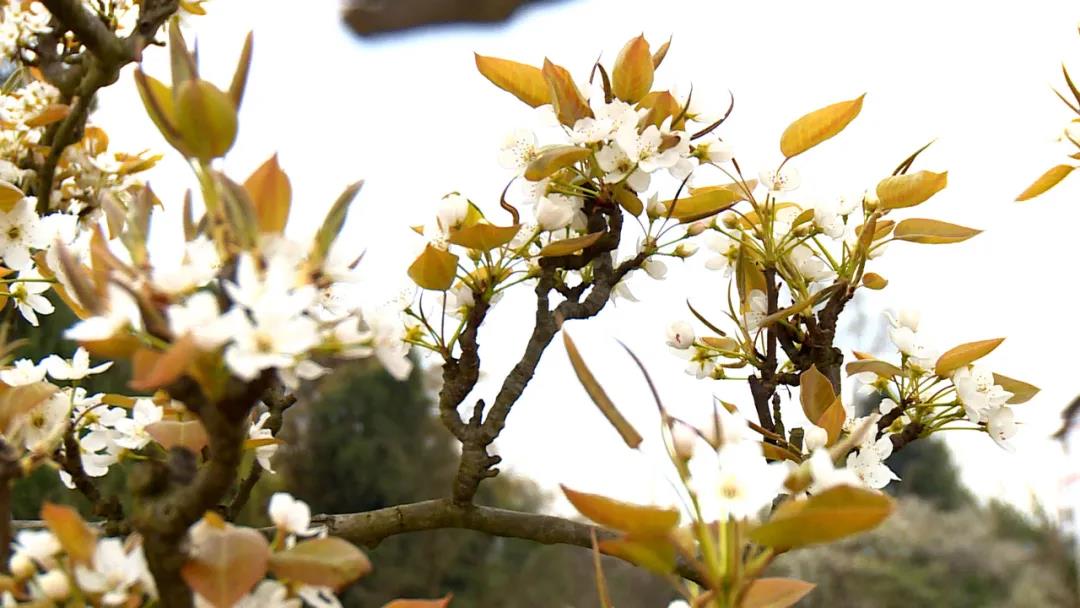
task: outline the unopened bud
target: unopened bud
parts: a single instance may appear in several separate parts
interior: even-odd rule
[[[685,259],[694,255],[698,250],[698,245],[691,243],[680,243],[673,252],[674,256]]]
[[[804,444],[808,452],[824,447],[828,441],[828,434],[825,429],[816,425],[810,424],[804,430]]]
[[[722,225],[729,229],[735,229],[738,225],[738,220],[737,216],[733,213],[725,213],[721,218]]]
[[[687,234],[690,236],[697,236],[701,234],[710,227],[711,222],[707,222],[703,220],[691,224],[687,230]]]
[[[869,189],[864,193],[863,202],[864,209],[871,212],[877,210],[880,205],[880,201],[876,193],[873,189]]]
[[[689,460],[693,455],[694,449],[694,445],[698,439],[698,435],[695,430],[684,423],[676,421],[673,421],[670,428],[672,441],[672,446],[676,456],[684,461]]]
[[[70,584],[67,575],[63,572],[59,570],[52,570],[37,578],[37,581],[42,591],[47,598],[54,601],[61,601],[67,598],[70,593]]]
[[[28,578],[36,573],[37,569],[33,560],[24,553],[18,552],[13,555],[9,561],[9,569],[13,576],[18,580],[22,580]]]

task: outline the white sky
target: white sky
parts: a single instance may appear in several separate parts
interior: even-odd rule
[[[868,92],[862,114],[842,135],[796,161],[805,185],[794,193],[797,201],[862,193],[917,147],[938,138],[917,167],[950,172],[950,187],[908,216],[933,217],[987,230],[975,239],[952,247],[898,244],[873,269],[891,280],[889,287],[862,302],[876,324],[885,308],[910,306],[924,311],[923,333],[943,350],[958,343],[999,336],[1010,337],[987,361],[997,370],[1043,387],[1042,395],[1017,409],[1024,426],[1016,455],[1006,454],[980,433],[955,433],[948,438],[962,465],[965,481],[981,496],[1001,496],[1025,506],[1032,495],[1056,509],[1060,477],[1075,467],[1049,439],[1061,408],[1080,392],[1074,353],[1080,330],[1073,321],[1078,179],[1024,206],[1011,200],[1039,174],[1064,156],[1055,139],[1070,114],[1049,89],[1060,84],[1059,62],[1080,56],[1075,2],[984,3],[913,0],[897,3],[831,1],[569,0],[522,11],[507,27],[453,27],[366,41],[350,35],[339,22],[337,1],[219,0],[209,3],[210,16],[194,20],[205,76],[226,86],[246,30],[256,33],[254,64],[241,117],[240,138],[226,166],[238,181],[276,150],[294,185],[292,226],[298,236],[311,233],[343,186],[360,177],[367,181],[344,231],[366,254],[373,301],[384,300],[408,284],[404,272],[419,244],[407,225],[419,222],[446,192],[459,190],[493,213],[508,175],[494,162],[497,143],[512,128],[534,124],[530,109],[488,84],[473,67],[472,51],[539,64],[546,54],[582,79],[601,50],[610,63],[626,40],[644,29],[654,47],[673,33],[674,42],[657,81],[684,89],[693,81],[695,98],[726,109],[728,88],[736,95],[736,109],[721,135],[735,144],[742,167],[753,172],[779,162],[778,136],[791,120],[812,109]],[[514,411],[497,447],[511,468],[552,488],[558,483],[637,500],[670,498],[657,456],[631,457],[577,384],[558,343],[547,354],[532,385]],[[668,406],[691,419],[706,412],[715,393],[753,410],[745,384],[696,381],[663,346],[664,327],[674,318],[686,318],[685,297],[715,311],[726,286],[693,258],[661,284],[639,278],[634,289],[644,304],[621,303],[592,323],[572,325],[573,336],[623,412],[655,443],[656,417],[644,384],[613,338],[620,338],[639,354],[660,386]],[[107,128],[116,149],[167,148],[143,111],[128,74],[104,94],[95,119]],[[501,303],[481,337],[488,378],[501,379],[521,350],[531,319],[526,291]],[[183,189],[194,183],[178,155],[170,154],[150,180],[176,219]],[[165,51],[147,51],[147,72],[168,78]],[[178,223],[158,225],[157,243],[177,238]],[[843,346],[866,348],[873,340],[848,335]],[[478,396],[491,397],[498,385],[489,380]]]

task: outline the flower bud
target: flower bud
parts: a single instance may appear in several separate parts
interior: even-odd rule
[[[28,578],[36,573],[37,569],[33,560],[24,553],[16,552],[9,561],[9,569],[13,576],[18,580],[22,580]]]
[[[698,250],[698,245],[694,243],[680,243],[675,249],[672,254],[676,257],[682,258],[684,259],[693,256]]]
[[[695,340],[695,336],[693,328],[690,324],[684,321],[676,321],[669,326],[667,332],[667,344],[672,347],[677,349],[684,350],[690,348]]]
[[[687,462],[693,456],[694,450],[694,445],[699,438],[695,430],[684,423],[677,421],[672,421],[670,429],[673,449],[677,457]]]
[[[877,209],[880,205],[880,201],[874,189],[867,189],[863,197],[863,201],[864,209],[871,212]]]
[[[733,213],[728,212],[724,214],[721,218],[722,225],[726,228],[731,229],[735,229],[738,225],[738,220],[737,216]]]
[[[59,570],[52,570],[38,577],[37,581],[42,591],[47,598],[54,601],[61,601],[67,598],[70,593],[70,584],[67,575],[63,572]]]
[[[828,434],[825,429],[816,425],[810,424],[804,430],[804,446],[808,452],[824,447],[827,443],[828,439]]]
[[[697,222],[692,223],[687,230],[687,234],[690,236],[697,236],[701,234],[710,227],[711,221],[702,220]]]

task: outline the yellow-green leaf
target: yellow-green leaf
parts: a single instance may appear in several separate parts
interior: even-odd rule
[[[97,538],[94,532],[73,507],[46,502],[41,509],[41,517],[50,531],[55,535],[65,553],[75,562],[86,565],[90,564],[95,551]]]
[[[571,127],[580,119],[592,116],[592,112],[569,72],[564,68],[545,59],[542,73],[548,85],[551,102],[554,107],[556,115],[561,123]]]
[[[932,219],[910,218],[901,221],[897,224],[892,236],[897,240],[926,244],[945,244],[961,242],[970,239],[983,231]]]
[[[987,355],[994,350],[1003,342],[1005,338],[997,338],[961,344],[947,351],[938,358],[935,367],[935,374],[944,377],[961,368]]]
[[[463,246],[469,249],[486,251],[500,247],[510,242],[520,230],[520,225],[515,225],[503,227],[495,226],[488,223],[482,222],[453,231],[447,239],[452,244]]]
[[[607,420],[615,429],[623,440],[630,448],[635,449],[640,445],[642,438],[627,419],[621,414],[589,369],[569,335],[564,328],[563,333],[563,341],[571,363],[576,375],[590,397]]]
[[[1047,191],[1060,182],[1076,168],[1068,165],[1057,165],[1049,170],[1041,176],[1017,197],[1015,201],[1025,201],[1033,198]]]
[[[37,127],[46,126],[64,119],[69,115],[71,110],[70,106],[63,104],[49,104],[44,108],[34,117],[26,121],[26,125],[30,127]]]
[[[323,223],[315,235],[313,252],[310,261],[315,264],[321,263],[340,233],[346,220],[351,205],[363,185],[363,179],[347,186],[335,201],[324,219]]]
[[[1040,389],[1028,383],[995,373],[993,375],[995,384],[1000,385],[1006,391],[1013,393],[1013,397],[1008,400],[1008,404],[1020,404],[1028,401],[1038,393]]]
[[[605,233],[598,232],[576,237],[552,242],[544,246],[538,254],[542,257],[554,257],[568,255],[578,252],[596,243]]]
[[[512,94],[525,103],[533,107],[537,107],[551,103],[551,96],[547,82],[541,70],[532,66],[509,60],[475,54],[475,60],[477,68],[481,74],[498,87]]]
[[[16,186],[0,179],[0,211],[6,212],[10,212],[16,203],[25,198],[25,194]]]
[[[746,589],[740,608],[787,608],[793,605],[809,593],[816,585],[796,579],[780,578],[761,578],[752,581]]]
[[[231,81],[228,93],[231,100],[235,108],[239,110],[246,87],[248,75],[250,70],[253,46],[253,33],[249,31],[247,35],[235,70]]]
[[[849,486],[837,486],[803,500],[789,500],[776,509],[769,520],[751,532],[750,537],[755,543],[779,549],[791,549],[813,544],[830,542],[872,529],[881,523],[893,511],[893,501],[886,495],[877,491]]]
[[[636,193],[623,185],[616,188],[613,196],[620,206],[630,214],[635,217],[640,215],[644,209],[644,205]]]
[[[545,150],[526,167],[524,177],[530,181],[539,181],[552,175],[562,169],[589,157],[593,153],[590,149],[572,145],[559,145]]]
[[[223,156],[232,146],[236,138],[238,126],[236,109],[228,95],[210,83],[202,80],[185,80],[176,91],[175,110],[177,127],[186,149],[190,154],[204,161]]]
[[[428,244],[423,252],[416,259],[408,269],[408,274],[419,287],[426,289],[440,291],[448,289],[452,284],[457,271],[458,256],[447,251]]]
[[[863,105],[864,94],[855,99],[830,105],[807,114],[798,119],[785,130],[781,137],[780,148],[785,157],[791,158],[819,144],[841,132],[859,113]]]
[[[628,103],[636,103],[650,91],[653,82],[654,72],[653,60],[649,45],[642,34],[627,43],[620,52],[615,63],[612,74],[612,90],[616,97]]]
[[[735,191],[724,188],[712,190],[699,190],[689,196],[670,201],[663,202],[664,208],[670,210],[670,217],[678,220],[682,223],[687,223],[710,217],[735,205],[741,199]]]
[[[363,552],[347,541],[336,537],[326,537],[303,541],[286,550],[274,553],[269,559],[269,570],[278,578],[310,585],[330,587],[337,590],[369,573],[373,567]]]
[[[279,165],[276,153],[251,174],[243,184],[255,207],[260,233],[282,233],[287,223],[290,211],[292,191],[290,179]]]
[[[894,365],[887,362],[875,359],[865,359],[847,363],[845,368],[847,373],[850,375],[866,372],[871,372],[881,377],[890,378],[904,374],[902,369]]]
[[[911,207],[922,203],[947,186],[947,172],[937,173],[923,170],[918,172],[888,177],[881,181],[876,188],[876,193],[882,209],[894,209]]]
[[[888,280],[876,273],[868,272],[863,275],[862,280],[862,284],[869,289],[876,290],[884,289],[888,284]]]
[[[140,69],[136,68],[134,73],[138,92],[146,110],[149,116],[163,136],[175,147],[181,147],[176,119],[172,92],[169,87],[157,79],[147,75]]]
[[[680,513],[675,509],[629,503],[598,495],[575,491],[564,486],[560,486],[564,494],[577,511],[592,521],[604,526],[632,534],[640,538],[661,537],[673,530],[679,523]]]
[[[601,552],[607,555],[618,557],[631,563],[661,575],[670,574],[674,569],[676,561],[676,554],[675,547],[671,541],[666,538],[642,538],[626,537],[624,538],[610,539],[599,541],[598,547]]]

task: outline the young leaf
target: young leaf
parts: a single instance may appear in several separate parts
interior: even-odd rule
[[[46,502],[41,508],[41,517],[50,531],[55,535],[65,553],[75,562],[88,566],[92,561],[96,545],[96,535],[73,507]]]
[[[652,55],[652,61],[654,70],[660,66],[669,50],[672,39],[670,38],[660,46]]]
[[[597,524],[628,533],[640,538],[652,538],[663,537],[678,525],[680,517],[678,510],[674,509],[628,503],[598,495],[574,491],[564,486],[560,486],[564,494],[579,513]]]
[[[441,599],[398,599],[384,605],[382,608],[448,608],[453,594],[449,594]]]
[[[801,580],[784,578],[761,578],[752,581],[744,592],[743,600],[739,608],[787,608],[794,605],[811,591],[816,585]]]
[[[903,371],[898,367],[887,362],[875,359],[864,359],[847,363],[845,368],[848,375],[853,375],[865,372],[871,372],[881,377],[890,378],[902,375]]]
[[[349,185],[336,200],[326,216],[321,227],[315,235],[314,244],[313,258],[319,261],[324,259],[341,230],[345,222],[349,208],[363,184],[362,180]]]
[[[888,284],[888,280],[876,273],[868,272],[863,275],[862,280],[863,285],[869,289],[876,290],[884,289]]]
[[[530,181],[540,181],[573,164],[589,157],[593,153],[590,149],[572,145],[560,145],[545,150],[526,167],[524,177]]]
[[[501,227],[486,223],[478,223],[472,226],[465,227],[451,232],[448,241],[453,244],[463,246],[469,249],[486,251],[500,247],[510,242],[520,231],[521,225]]]
[[[274,155],[257,168],[244,182],[244,187],[255,207],[260,233],[281,233],[287,224],[291,205],[292,192],[290,179],[279,165],[277,154]]]
[[[436,291],[443,291],[450,288],[456,275],[457,270],[458,256],[447,251],[428,244],[423,252],[416,259],[408,269],[408,275],[420,288]]]
[[[961,344],[947,351],[938,358],[935,367],[935,372],[938,376],[946,377],[954,371],[971,363],[987,355],[994,350],[1003,342],[1005,338],[997,338]]]
[[[171,145],[182,151],[183,146],[176,123],[173,94],[170,88],[160,81],[144,73],[140,68],[135,68],[134,75],[139,94],[147,113],[159,131]]]
[[[1006,391],[1013,393],[1013,397],[1010,398],[1007,403],[1012,404],[1020,404],[1028,401],[1038,393],[1040,389],[1028,383],[995,373],[993,375],[995,384],[999,385]]]
[[[266,574],[270,551],[268,541],[256,530],[223,523],[218,527],[205,521],[199,525],[198,539],[192,543],[191,558],[181,569],[181,576],[186,584],[216,608],[228,608],[249,592]]]
[[[197,454],[209,443],[205,428],[199,420],[193,419],[184,421],[172,420],[162,420],[146,426],[146,433],[166,450],[176,447],[181,447]]]
[[[1073,171],[1075,167],[1068,165],[1057,165],[1049,170],[1041,176],[1030,186],[1017,197],[1015,201],[1025,201],[1040,195],[1059,183]]]
[[[580,119],[593,116],[592,112],[569,72],[564,68],[545,59],[542,73],[550,91],[550,98],[560,123],[571,127]]]
[[[541,70],[536,67],[505,59],[474,54],[477,68],[483,76],[498,87],[512,94],[525,103],[533,107],[537,107],[551,103],[551,96],[547,82]]]
[[[770,519],[749,533],[751,540],[758,544],[783,550],[833,541],[872,529],[881,523],[893,511],[893,501],[886,495],[872,490],[847,486],[837,486],[803,500],[789,500],[774,511]]]
[[[6,213],[11,211],[15,204],[19,201],[25,198],[25,194],[18,188],[14,185],[0,179],[0,210]]]
[[[613,197],[626,212],[635,217],[640,215],[644,209],[644,205],[638,195],[624,185],[621,185],[614,190]]]
[[[204,161],[223,156],[232,146],[236,138],[238,126],[236,109],[228,95],[210,83],[202,80],[188,80],[180,84],[176,92],[175,109],[177,129],[183,141],[184,146],[190,154]]]
[[[636,103],[650,91],[653,82],[654,72],[653,58],[648,43],[642,34],[627,43],[619,53],[612,74],[613,91],[616,97],[628,103]]]
[[[17,423],[21,423],[29,412],[34,409],[57,392],[58,388],[50,383],[44,381],[31,384],[13,387],[8,387],[0,382],[0,432],[5,436],[10,437]]]
[[[682,223],[687,223],[710,217],[735,205],[740,199],[737,193],[731,189],[720,188],[708,190],[700,189],[689,196],[669,201],[663,201],[663,206],[670,211],[670,217],[678,220]]]
[[[139,357],[137,353],[133,363],[133,373],[129,385],[134,391],[147,392],[168,386],[183,376],[189,366],[197,355],[198,350],[194,340],[190,334],[186,334],[170,345],[166,351],[162,352],[149,351],[144,349],[138,352],[151,353],[146,357]]]
[[[364,553],[347,541],[336,537],[326,537],[302,541],[288,550],[274,553],[269,559],[269,570],[278,578],[315,586],[324,586],[338,590],[371,572],[372,565]]]
[[[245,38],[244,45],[231,81],[228,93],[231,100],[235,108],[239,110],[245,90],[251,63],[253,44],[253,33],[249,32]]]
[[[607,555],[618,557],[631,563],[663,576],[673,572],[676,562],[676,556],[675,547],[671,541],[666,538],[651,538],[639,539],[632,537],[602,540],[598,543],[598,547],[601,552]]]
[[[564,328],[563,333],[563,341],[573,368],[580,382],[590,397],[607,420],[615,429],[623,440],[630,448],[635,449],[640,445],[642,438],[632,425],[619,411],[587,366],[569,335]]]
[[[604,234],[603,232],[597,232],[577,237],[560,240],[549,243],[543,247],[539,253],[540,257],[554,257],[568,255],[578,252],[596,243]]]
[[[941,190],[946,187],[948,172],[937,173],[923,170],[915,173],[890,176],[880,182],[875,189],[882,209],[892,209],[912,207],[922,203]]]
[[[802,153],[838,134],[860,113],[865,94],[855,99],[830,105],[804,115],[789,126],[781,136],[780,148],[785,157],[790,158]]]
[[[961,242],[969,239],[981,233],[982,231],[937,220],[917,218],[911,218],[900,221],[896,226],[892,236],[897,240],[926,244],[945,244]]]
[[[37,127],[46,126],[64,119],[69,115],[71,110],[70,106],[63,104],[49,104],[35,116],[26,121],[26,126],[31,127]]]
[[[816,365],[812,365],[800,375],[800,389],[799,396],[803,411],[808,419],[816,424],[826,411],[836,400],[837,394],[829,379],[817,369]]]

